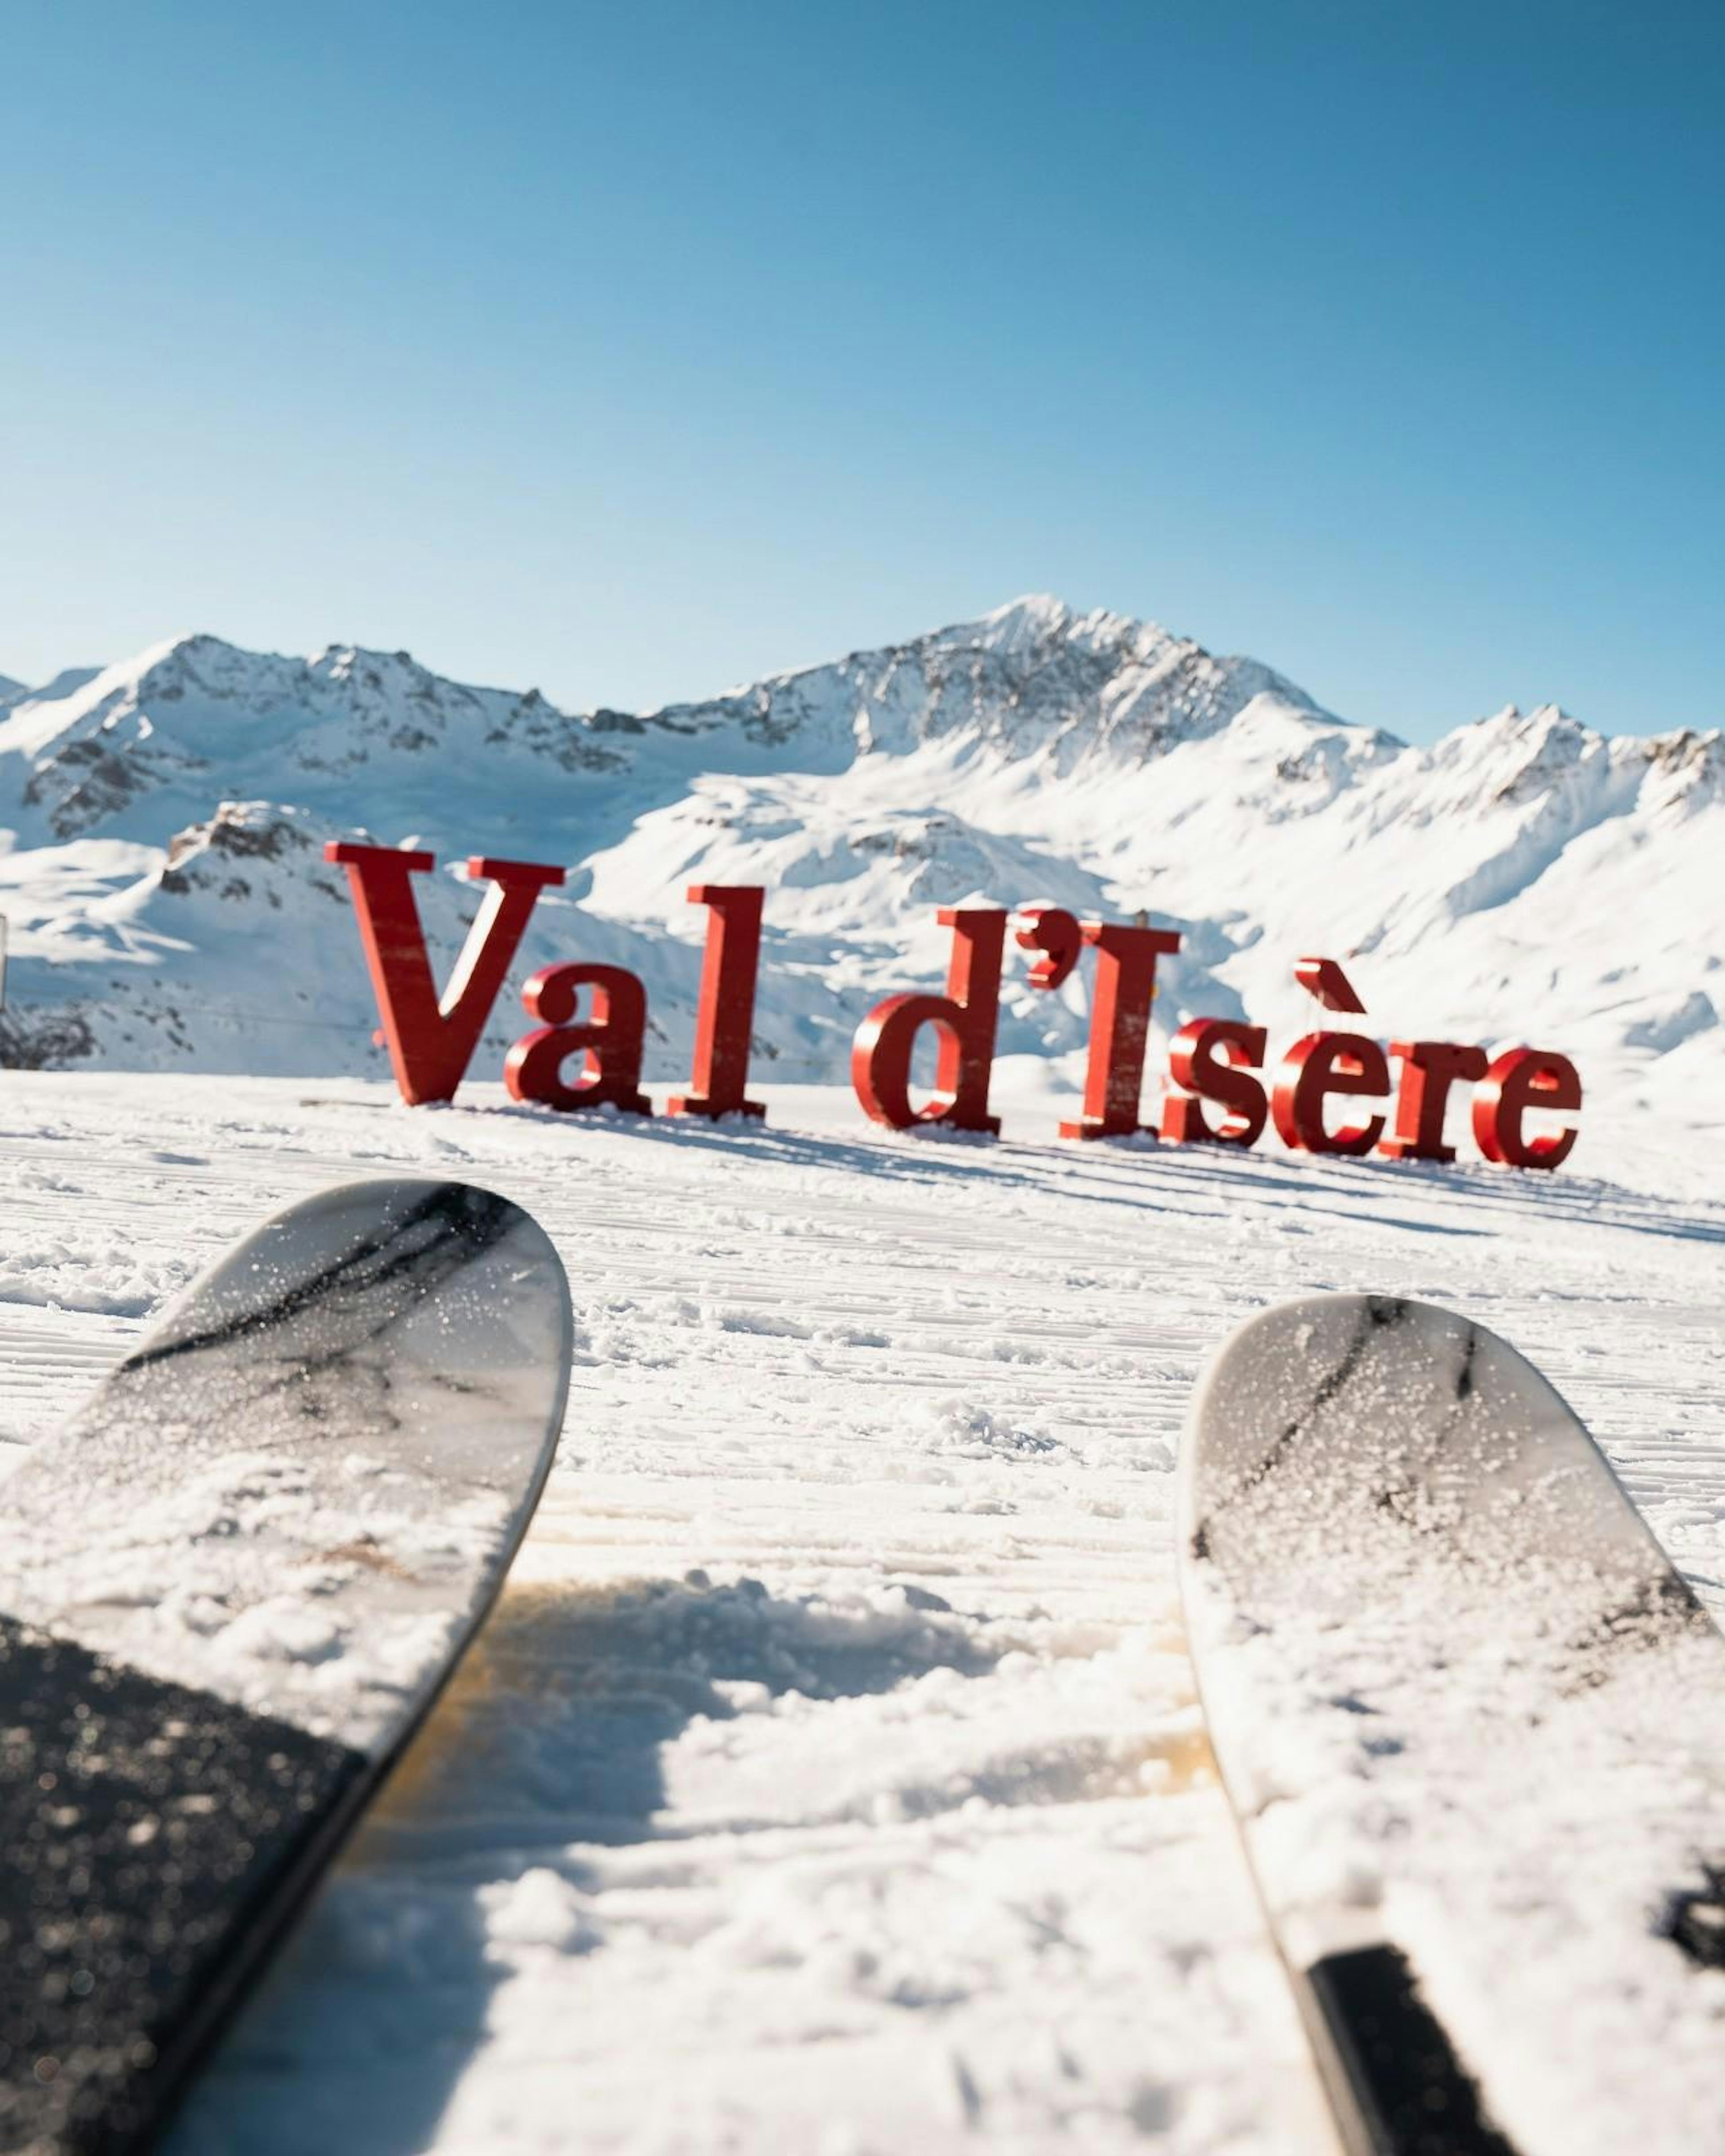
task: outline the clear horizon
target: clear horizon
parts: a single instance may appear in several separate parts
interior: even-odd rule
[[[1291,16],[1261,0],[1203,18],[1126,5],[880,7],[852,20],[765,0],[734,16],[652,0],[638,8],[307,6],[274,19],[175,0],[145,17],[104,0],[74,13],[30,0],[8,22],[14,213],[0,242],[13,321],[0,358],[0,670],[32,683],[198,628],[252,649],[403,649],[453,679],[541,689],[561,706],[643,708],[906,639],[1036,591],[1138,617],[1277,669],[1339,716],[1422,742],[1505,705],[1557,702],[1602,733],[1646,732],[1725,720],[1717,532],[1725,480],[1716,377],[1725,300],[1716,203],[1725,195],[1725,17],[1680,5],[1630,19],[1587,4],[1403,16],[1353,0]]]

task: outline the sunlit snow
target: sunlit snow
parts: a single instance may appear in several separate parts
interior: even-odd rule
[[[1004,1142],[933,1143],[863,1125],[848,1092],[772,1086],[764,1130],[562,1118],[511,1107],[492,1083],[447,1110],[408,1111],[377,1084],[40,1073],[0,1078],[0,1171],[5,1177],[0,1427],[22,1442],[50,1428],[182,1281],[270,1206],[324,1183],[388,1167],[468,1178],[501,1188],[552,1229],[575,1289],[578,1355],[559,1466],[501,1605],[455,1689],[202,2085],[171,2145],[177,2156],[341,2147],[372,2151],[1014,2150],[1048,2147],[1333,2156],[1298,2030],[1209,1767],[1179,1619],[1171,1512],[1178,1430],[1199,1360],[1250,1310],[1312,1288],[1384,1287],[1465,1309],[1535,1358],[1598,1434],[1668,1550],[1717,1610],[1725,1579],[1725,1352],[1717,1298],[1725,1203],[1652,1197],[1626,1182],[1168,1147],[1060,1146],[1040,1065],[1007,1071]],[[53,1299],[27,1292],[38,1256]]]

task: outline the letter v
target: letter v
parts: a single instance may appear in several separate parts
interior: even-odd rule
[[[432,854],[331,840],[325,848],[325,860],[347,868],[386,1045],[399,1091],[409,1105],[452,1099],[470,1060],[542,888],[563,883],[563,868],[475,856],[467,861],[469,875],[491,883],[440,1000],[431,970],[410,879],[435,867]]]

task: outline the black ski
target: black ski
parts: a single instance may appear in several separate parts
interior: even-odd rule
[[[440,1689],[496,1594],[544,1484],[562,1417],[572,1333],[567,1282],[552,1245],[526,1214],[491,1193],[457,1183],[383,1180],[328,1192],[278,1214],[194,1285],[68,1428],[39,1447],[0,1490],[0,2149],[36,2156],[119,2156],[152,2140],[177,2089]]]
[[[1183,1466],[1183,1592],[1212,1742],[1277,1943],[1293,1976],[1350,2156],[1635,2156],[1725,2147],[1725,1642],[1643,1524],[1585,1430],[1543,1378],[1502,1339],[1448,1311],[1394,1297],[1328,1295],[1266,1311],[1235,1332],[1209,1367],[1194,1401]]]

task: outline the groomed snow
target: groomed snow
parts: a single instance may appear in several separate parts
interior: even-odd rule
[[[1569,1173],[1551,1178],[1176,1148],[1058,1146],[1049,1101],[1012,1099],[1004,1143],[891,1137],[865,1125],[848,1091],[769,1087],[766,1130],[552,1119],[475,1084],[452,1109],[410,1111],[364,1082],[3,1073],[0,1089],[0,1432],[23,1446],[54,1424],[181,1283],[272,1205],[346,1175],[414,1169],[487,1182],[530,1208],[557,1238],[576,1293],[578,1357],[560,1461],[509,1589],[478,1650],[185,2112],[171,2152],[627,2152],[1142,2149],[1332,2156],[1322,2105],[1209,1763],[1181,1631],[1172,1538],[1175,1444],[1199,1360],[1249,1311],[1315,1288],[1380,1288],[1460,1306],[1538,1362],[1597,1434],[1667,1548],[1717,1613],[1725,1603],[1725,1196],[1651,1196],[1696,1185],[1696,1161],[1645,1123],[1632,1188]]]

